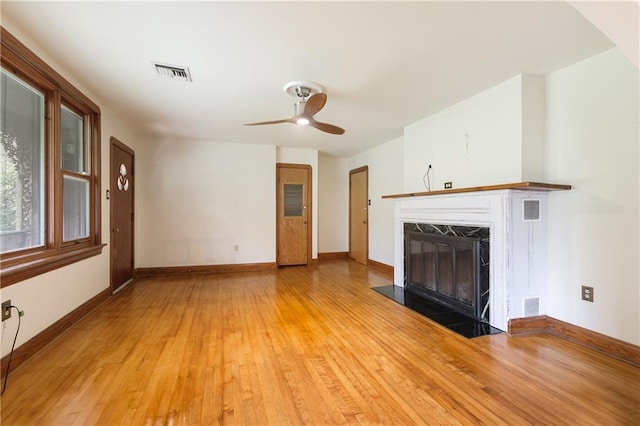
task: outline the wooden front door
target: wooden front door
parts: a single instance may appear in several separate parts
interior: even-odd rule
[[[278,163],[277,168],[277,260],[278,266],[293,265],[305,265],[309,263],[311,256],[311,167],[307,165],[286,164]]]
[[[121,142],[112,137],[111,141],[110,182],[110,223],[111,227],[110,240],[110,280],[112,293],[116,291],[125,284],[132,280],[134,275],[134,190],[135,186],[134,175],[134,151]]]
[[[350,202],[349,207],[350,215],[349,238],[349,257],[354,260],[360,263],[367,264],[368,254],[368,167],[365,166],[360,168],[350,171],[349,190]]]

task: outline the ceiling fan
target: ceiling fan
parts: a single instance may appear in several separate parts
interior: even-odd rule
[[[317,121],[312,117],[323,108],[327,99],[327,95],[322,92],[322,87],[316,83],[303,81],[296,81],[286,84],[283,89],[286,93],[292,96],[298,97],[299,101],[295,102],[294,107],[294,116],[290,118],[284,119],[244,124],[248,126],[287,123],[292,123],[300,125],[307,125],[328,133],[339,135],[343,134],[345,130],[337,126],[330,124]]]

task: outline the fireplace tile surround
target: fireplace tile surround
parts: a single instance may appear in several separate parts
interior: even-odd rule
[[[570,190],[571,186],[528,182],[519,183],[429,192],[389,195],[382,198],[394,199],[394,285],[404,287],[405,280],[404,261],[404,234],[405,224],[434,225],[488,228],[490,235],[489,296],[490,309],[489,324],[506,332],[509,319],[546,314],[546,229],[547,225],[546,206],[549,192],[556,190]]]

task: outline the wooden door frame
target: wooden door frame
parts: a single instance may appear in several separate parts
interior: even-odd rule
[[[351,175],[362,172],[366,172],[366,181],[365,192],[367,195],[367,199],[366,220],[367,224],[366,233],[366,248],[365,265],[368,264],[369,256],[369,219],[368,212],[369,214],[368,203],[368,167],[366,165],[349,171],[349,177],[349,240],[349,249],[348,253],[350,254],[352,250],[352,234],[351,230],[352,218],[352,210],[351,193],[352,189],[351,184]]]
[[[112,225],[113,225],[115,210],[114,204],[111,199],[111,194],[118,190],[116,177],[111,174],[115,172],[111,168],[111,162],[113,158],[113,151],[116,147],[128,153],[132,159],[132,165],[130,175],[135,176],[135,151],[111,135],[110,140],[109,175],[110,183],[109,188],[110,194],[109,198],[110,208],[109,228],[110,240],[110,264],[109,268],[110,280],[110,288],[112,293],[114,292],[113,273],[113,267],[115,254],[114,251]],[[132,269],[132,278],[135,278],[135,191],[136,183],[135,178],[131,186],[132,210],[134,217],[131,226],[131,247]],[[121,290],[124,286],[120,286],[117,290]]]
[[[279,251],[280,221],[278,210],[281,200],[282,202],[279,187],[279,179],[280,169],[285,168],[290,168],[307,169],[307,180],[306,185],[308,189],[306,197],[307,213],[308,220],[307,221],[307,265],[311,265],[312,255],[312,222],[313,218],[312,211],[312,166],[307,164],[276,163],[276,265],[279,257]]]

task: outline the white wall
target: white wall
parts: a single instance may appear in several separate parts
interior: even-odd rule
[[[348,164],[348,169],[352,170],[364,166],[368,166],[369,192],[368,196],[371,202],[369,209],[369,259],[389,265],[393,265],[394,255],[394,202],[390,199],[381,199],[383,195],[395,194],[403,192],[403,177],[404,163],[403,138],[397,138],[393,140],[350,158]]]
[[[318,167],[318,151],[314,149],[295,148],[277,147],[276,156],[278,163],[301,164],[310,165],[312,169],[312,256],[313,260],[317,258],[318,250],[318,179],[319,174]]]
[[[9,300],[25,312],[22,322],[16,346],[18,347],[90,299],[109,287],[109,245],[103,249],[102,254],[0,289],[0,300]],[[3,18],[2,25],[22,42],[98,105],[101,109],[101,161],[102,183],[101,198],[102,242],[108,244],[110,236],[109,227],[109,202],[105,200],[104,189],[109,187],[110,171],[109,158],[110,137],[114,136],[134,149],[137,142],[130,127],[96,96],[82,85],[60,65],[34,44],[17,28]],[[9,353],[17,325],[15,310],[12,318],[2,323],[2,357]]]
[[[430,163],[431,190],[444,190],[444,183],[450,181],[455,188],[540,180],[543,175],[544,110],[544,81],[542,77],[531,75],[519,75],[406,127],[404,132],[405,150],[404,192],[418,192],[428,190],[423,179]]]
[[[545,174],[548,181],[572,184],[572,191],[551,194],[549,202],[548,274],[550,316],[636,344],[640,344],[640,276],[638,268],[640,256],[639,203],[639,100],[638,69],[616,48],[549,75],[546,82],[547,96],[547,139],[545,149]],[[580,285],[594,286],[594,303],[580,300]]]
[[[444,182],[451,181],[454,188],[506,183],[521,181],[521,144],[522,136],[521,115],[522,99],[522,76],[518,76],[406,127],[404,135],[405,146],[404,157],[404,192],[426,191],[423,178],[429,164],[432,164],[431,177],[431,190],[444,189]]]
[[[275,262],[275,174],[276,148],[272,146],[172,139],[161,140],[146,139],[136,154],[136,209],[139,220],[136,224],[136,267],[183,266]]]
[[[322,156],[319,159],[318,176],[319,174],[318,195],[318,253],[326,253],[347,252],[349,248],[349,226],[348,222],[349,212],[349,172],[346,159]]]

